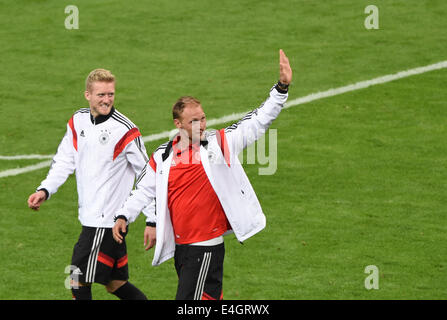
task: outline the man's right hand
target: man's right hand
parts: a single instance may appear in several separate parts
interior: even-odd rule
[[[124,219],[118,218],[115,223],[115,224],[112,229],[113,239],[114,237],[115,241],[121,244],[123,242],[123,238],[124,238],[122,234],[125,234],[126,232],[127,227],[127,223]]]
[[[280,81],[281,83],[289,85],[292,81],[292,70],[289,61],[288,57],[287,57],[282,49],[281,48],[279,52],[280,56]]]
[[[30,195],[28,199],[28,207],[36,211],[39,210],[40,206],[46,199],[46,193],[42,190],[40,190]]]
[[[144,243],[145,249],[146,251],[150,249],[155,245],[156,241],[156,228],[154,227],[146,226],[144,233]]]

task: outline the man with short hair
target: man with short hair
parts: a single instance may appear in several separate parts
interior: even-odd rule
[[[135,189],[117,214],[117,220],[113,230],[113,236],[120,244],[124,237],[119,233],[126,230],[126,224],[134,221],[144,207],[156,197],[156,246],[152,265],[158,265],[174,256],[176,270],[179,277],[176,298],[180,300],[222,299],[223,264],[225,251],[223,235],[229,232],[234,232],[237,239],[242,242],[263,229],[266,223],[265,217],[255,193],[237,157],[241,151],[264,134],[272,122],[279,114],[288,96],[288,87],[292,80],[292,72],[288,59],[280,49],[280,78],[277,84],[272,88],[266,101],[258,108],[249,113],[238,122],[228,127],[210,134],[206,133],[206,117],[199,100],[193,97],[181,97],[174,105],[172,111],[175,125],[180,131],[172,140],[160,146],[152,155],[148,164],[139,179]],[[149,239],[151,230],[149,226],[145,230],[145,239]],[[151,224],[155,222],[153,213],[146,221]]]
[[[47,176],[34,193],[29,196],[28,205],[32,210],[39,210],[42,203],[50,198],[75,170],[76,174],[79,207],[78,217],[82,225],[82,231],[73,251],[72,260],[73,271],[71,284],[73,299],[80,300],[92,299],[91,284],[96,282],[105,285],[107,291],[122,299],[146,299],[145,295],[128,281],[128,264],[126,243],[117,244],[112,238],[112,228],[114,224],[114,214],[123,204],[133,187],[136,175],[140,173],[148,159],[145,147],[138,129],[130,120],[114,108],[115,90],[115,77],[110,71],[103,69],[95,69],[86,78],[86,89],[84,95],[89,104],[89,108],[82,108],[75,112],[68,122],[66,132],[59,146]],[[123,237],[128,231],[123,230]]]

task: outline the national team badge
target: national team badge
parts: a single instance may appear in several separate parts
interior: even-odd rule
[[[101,133],[99,137],[99,142],[103,145],[107,144],[109,140],[110,136],[110,132],[107,130],[101,130]]]

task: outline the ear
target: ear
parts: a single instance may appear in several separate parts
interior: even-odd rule
[[[178,119],[174,119],[173,121],[175,126],[179,129],[182,127],[181,121]]]
[[[90,101],[90,93],[87,89],[84,93],[84,96],[86,100]]]

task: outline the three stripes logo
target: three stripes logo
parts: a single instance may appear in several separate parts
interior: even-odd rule
[[[208,272],[212,255],[212,252],[205,252],[203,257],[198,280],[196,286],[194,297],[194,300],[200,300],[202,297],[204,289],[205,282]]]
[[[98,256],[100,247],[104,236],[105,230],[104,228],[98,228],[95,233],[95,237],[94,237],[92,246],[88,261],[86,273],[86,280],[84,280],[88,283],[93,283],[95,278],[96,269]]]

